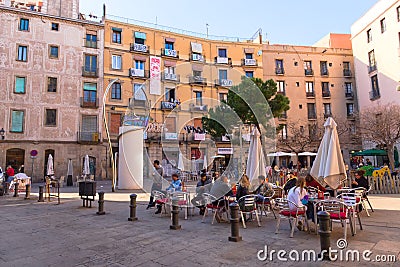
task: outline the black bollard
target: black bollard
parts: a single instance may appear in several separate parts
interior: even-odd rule
[[[136,217],[136,201],[137,195],[135,194],[131,194],[130,197],[130,218],[129,216],[128,221],[135,221],[139,218]]]
[[[104,192],[100,191],[102,192],[97,193],[99,194],[99,198],[98,203],[99,203],[97,215],[103,215],[105,214],[104,207]]]
[[[236,242],[242,241],[242,237],[239,234],[239,226],[240,222],[239,217],[239,206],[237,203],[234,203],[230,204],[230,215],[231,231],[231,235],[228,239],[229,241]]]
[[[13,197],[18,197],[18,189],[19,183],[18,182],[14,184],[14,193]]]
[[[172,201],[172,211],[171,209],[172,217],[172,225],[170,225],[170,229],[174,230],[178,230],[181,229],[181,225],[179,225],[179,213],[178,198],[173,198]]]
[[[23,199],[27,200],[30,199],[31,186],[32,185],[28,184],[26,186],[26,191],[25,198]]]
[[[331,248],[330,241],[331,230],[330,223],[330,215],[328,212],[324,211],[319,211],[317,215],[319,223],[319,230],[318,230],[320,237],[321,254],[318,256],[324,260],[330,260],[330,252]]]
[[[39,185],[39,197],[38,202],[44,202],[43,193],[43,188],[44,188],[42,184],[40,187]]]
[[[5,183],[4,194],[7,195],[10,193],[8,192],[10,184],[7,182]]]

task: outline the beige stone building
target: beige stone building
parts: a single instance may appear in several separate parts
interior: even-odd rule
[[[81,174],[83,158],[87,153],[90,157],[91,173],[97,177],[105,177],[104,167],[106,163],[102,159],[106,149],[100,142],[101,138],[102,117],[100,112],[101,98],[103,91],[103,45],[104,25],[98,22],[85,20],[79,16],[79,0],[49,1],[11,1],[1,0],[0,6],[0,90],[2,97],[0,101],[0,126],[5,132],[4,139],[0,141],[0,167],[10,164],[17,170],[23,165],[25,173],[33,177],[33,181],[41,181],[44,175],[49,154],[54,157],[54,170],[57,177],[66,176],[68,162],[71,158],[74,176]],[[31,159],[31,150],[36,157]]]
[[[329,34],[313,46],[273,45],[267,44],[263,46],[263,54],[264,80],[272,79],[277,83],[278,93],[286,95],[290,100],[290,110],[277,119],[276,124],[284,128],[278,136],[278,150],[288,150],[287,146],[283,146],[281,141],[296,133],[301,133],[312,138],[323,132],[323,123],[326,118],[331,116],[337,121],[343,153],[346,162],[349,162],[350,151],[360,149],[360,141],[357,134],[357,119],[354,114],[357,110],[355,75],[350,39],[350,35],[338,34]],[[317,141],[307,146],[306,151],[317,152],[319,142]],[[294,159],[286,159],[280,163],[287,166],[289,161]],[[305,165],[306,157],[300,157],[300,162]]]

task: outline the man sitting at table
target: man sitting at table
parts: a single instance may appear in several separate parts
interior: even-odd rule
[[[173,173],[175,174],[172,174],[172,180],[170,185],[166,189],[166,191],[173,191],[171,192],[178,191],[182,191],[182,182],[179,178],[178,174],[177,173]],[[157,204],[157,209],[155,213],[156,214],[162,213],[161,212],[162,206],[159,204]]]

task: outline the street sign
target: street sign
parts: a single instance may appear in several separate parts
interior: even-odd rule
[[[30,153],[31,157],[36,157],[38,153],[38,151],[36,150],[31,150]]]

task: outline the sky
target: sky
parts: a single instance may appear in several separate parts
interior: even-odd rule
[[[154,0],[80,0],[80,12],[87,15],[91,13],[101,18],[103,4],[106,4],[106,14],[118,16],[196,32],[206,34],[208,29],[208,34],[213,35],[247,38],[252,37],[261,27],[263,35],[263,40],[268,40],[272,44],[311,45],[329,33],[350,33],[350,26],[374,5],[379,0],[336,0],[332,1],[312,0],[281,0],[277,1],[267,0],[203,0],[199,1],[185,0],[170,0],[166,1]]]

